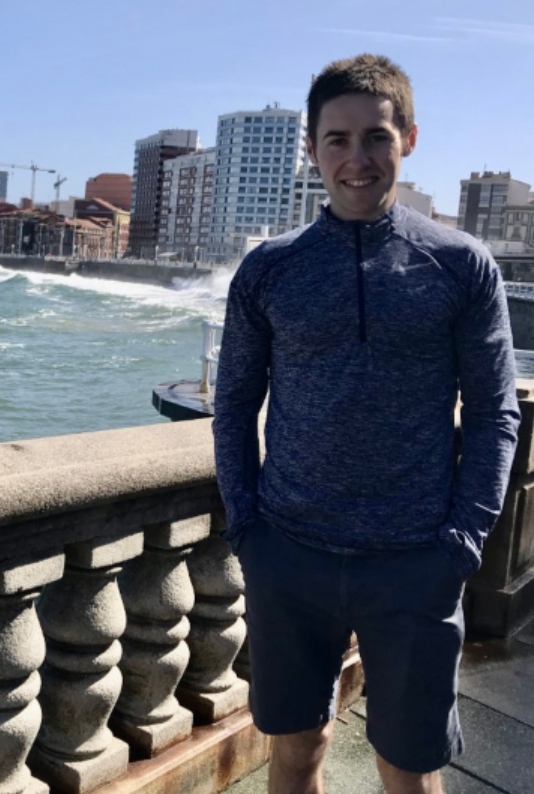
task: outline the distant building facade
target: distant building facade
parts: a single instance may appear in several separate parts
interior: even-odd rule
[[[8,178],[9,175],[7,171],[0,171],[0,202],[7,202]]]
[[[534,204],[518,205],[509,204],[505,207],[503,215],[503,230],[502,239],[509,243],[522,243],[524,247],[534,247]]]
[[[497,240],[503,237],[503,212],[506,205],[523,205],[528,204],[530,188],[528,184],[512,178],[510,172],[496,172],[486,171],[481,174],[473,171],[469,179],[461,180],[461,190],[458,217],[458,228],[467,232],[476,237],[487,240]]]
[[[397,181],[396,193],[397,199],[401,205],[412,208],[427,217],[431,217],[433,210],[433,201],[432,196],[417,189],[415,183],[406,181]]]
[[[208,255],[213,261],[232,261],[242,256],[249,236],[275,236],[292,228],[295,178],[304,159],[306,118],[304,112],[282,109],[275,105],[260,111],[239,111],[222,115],[218,119],[212,217]]]
[[[129,237],[130,213],[121,208],[101,199],[76,199],[74,207],[74,220],[88,220],[107,230],[103,245],[98,252],[100,258],[119,258],[127,251]]]
[[[180,156],[165,163],[164,167],[158,248],[158,252],[177,253],[183,261],[204,261],[208,243],[212,216],[213,186],[216,155],[216,148],[207,149],[201,149],[192,154]]]
[[[131,208],[132,194],[132,178],[129,174],[113,173],[103,173],[87,180],[85,191],[85,199],[101,199],[121,209],[129,212]]]
[[[154,258],[159,237],[164,167],[165,162],[181,155],[192,153],[199,148],[199,138],[196,130],[170,129],[136,141],[135,148],[129,247],[132,256]]]
[[[307,165],[303,164],[299,169],[295,179],[293,213],[292,220],[292,227],[294,228],[311,223],[319,217],[323,203],[328,199],[328,193],[324,187],[318,167],[310,164]],[[305,202],[305,208],[303,212],[302,207],[303,199]],[[304,185],[306,181],[306,190]],[[303,197],[305,191],[305,199]]]

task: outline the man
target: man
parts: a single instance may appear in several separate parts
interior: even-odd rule
[[[456,704],[458,667],[463,639],[462,593],[465,579],[479,567],[482,546],[501,509],[514,450],[519,416],[514,387],[514,363],[506,301],[498,269],[485,248],[470,236],[444,227],[396,203],[396,185],[403,157],[410,155],[417,141],[411,86],[405,73],[385,57],[365,55],[331,64],[314,80],[308,99],[308,153],[319,169],[331,201],[316,223],[264,243],[246,257],[233,280],[228,299],[215,402],[215,432],[218,479],[227,514],[227,538],[243,565],[252,671],[251,708],[259,729],[274,736],[269,789],[272,794],[320,794],[323,790],[321,765],[332,730],[341,657],[352,630],[357,633],[367,686],[367,734],[376,751],[379,772],[387,794],[442,794],[439,770],[463,749]],[[264,465],[259,464],[257,416],[269,386]],[[462,457],[456,468],[454,450],[454,414],[459,389],[462,402]]]

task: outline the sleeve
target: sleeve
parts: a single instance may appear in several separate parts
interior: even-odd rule
[[[230,285],[219,360],[215,396],[215,415],[214,426],[216,468],[219,488],[226,511],[226,529],[225,536],[234,550],[248,527],[255,521],[257,514],[257,492],[260,463],[258,432],[258,415],[267,392],[271,342],[270,326],[259,306],[257,296],[245,287],[243,273],[244,261]]]
[[[453,328],[461,401],[461,424],[462,438],[461,457],[456,476],[450,513],[440,535],[466,577],[480,567],[482,546],[502,510],[515,450],[520,416],[515,389],[515,361],[506,296],[499,268],[488,254],[488,258],[479,255],[467,305]]]

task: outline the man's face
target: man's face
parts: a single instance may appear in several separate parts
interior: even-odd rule
[[[388,210],[395,200],[396,184],[400,171],[402,157],[409,155],[415,146],[418,131],[415,125],[407,136],[402,136],[394,120],[394,109],[391,100],[367,94],[344,94],[325,103],[320,112],[315,145],[308,138],[308,151],[311,161],[319,167],[324,185],[330,197],[330,207],[335,216],[343,220],[374,220]]]

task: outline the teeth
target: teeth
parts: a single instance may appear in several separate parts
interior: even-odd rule
[[[350,186],[355,187],[363,187],[367,186],[371,184],[375,181],[374,178],[367,178],[369,179],[357,180],[345,180],[345,183]]]

